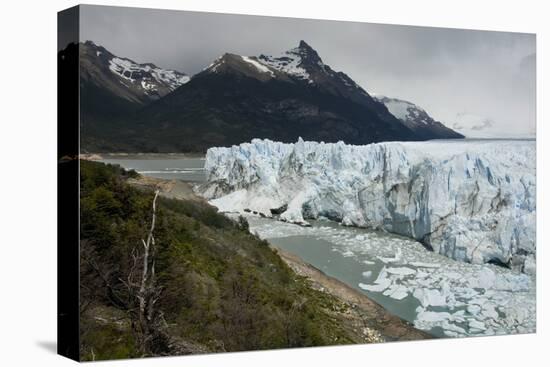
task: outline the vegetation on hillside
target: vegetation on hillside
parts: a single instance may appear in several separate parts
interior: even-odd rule
[[[119,167],[81,160],[81,261],[80,330],[82,360],[93,360],[161,355],[266,349],[352,343],[356,340],[335,316],[345,305],[329,295],[312,289],[307,280],[296,275],[266,243],[248,232],[246,220],[231,221],[206,203],[168,199],[158,196],[156,211],[151,210],[156,193],[131,187],[125,180],[138,174]],[[150,233],[153,213],[156,213],[153,244],[147,261],[144,244]],[[145,289],[138,286],[143,274],[148,274]],[[143,297],[149,300],[143,312],[139,311]]]

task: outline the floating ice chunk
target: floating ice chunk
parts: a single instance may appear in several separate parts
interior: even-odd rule
[[[372,271],[366,271],[362,273],[362,276],[366,278],[370,278],[372,275]]]
[[[476,288],[491,288],[494,284],[496,280],[496,276],[494,272],[490,269],[488,268],[483,268],[471,282],[473,287]]]
[[[393,268],[387,268],[387,272],[391,274],[400,275],[408,275],[415,274],[416,272],[416,270],[406,267],[397,267]]]
[[[400,248],[397,248],[397,251],[394,257],[386,257],[378,256],[378,258],[381,262],[386,263],[390,263],[397,262],[401,261],[402,257],[402,252]]]
[[[349,250],[348,250],[344,252],[343,251],[342,256],[347,257],[353,257],[355,255],[353,251]]]
[[[392,284],[387,290],[383,292],[383,295],[399,300],[404,299],[408,294],[408,288],[402,285],[400,285]]]
[[[391,280],[387,279],[384,279],[384,280],[377,283],[368,285],[363,283],[359,283],[358,285],[361,289],[373,292],[381,292],[383,291],[391,285]]]
[[[419,262],[410,262],[410,264],[416,267],[433,268],[438,268],[442,265],[440,264],[433,263]]]
[[[441,324],[440,326],[445,330],[448,331],[452,331],[457,333],[458,334],[465,334],[466,332],[467,331],[463,328],[454,324],[449,322],[449,320],[444,320]],[[453,316],[454,315],[451,315],[451,319]]]
[[[486,330],[485,324],[482,322],[475,319],[471,319],[468,321],[468,325],[470,329]]]
[[[475,315],[479,314],[480,310],[481,312],[481,307],[479,305],[471,304],[467,306],[467,310],[470,314]]]
[[[495,305],[491,303],[484,303],[482,307],[482,309],[481,314],[487,318],[495,319],[499,317],[499,315],[495,308]]]
[[[524,266],[523,271],[527,274],[535,274],[536,272],[536,260],[534,256],[531,256],[527,257],[524,263]]]
[[[446,300],[446,296],[436,289],[416,288],[413,293],[413,296],[418,299],[424,308],[431,306],[446,306],[447,304]]]

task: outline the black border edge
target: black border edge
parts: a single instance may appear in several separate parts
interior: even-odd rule
[[[79,29],[80,7],[77,6],[58,12],[57,79],[57,120],[57,207],[57,237],[57,354],[80,362],[79,320],[79,201],[79,57]]]

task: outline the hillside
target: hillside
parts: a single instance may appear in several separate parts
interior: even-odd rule
[[[144,251],[140,240],[147,238],[152,216],[151,206],[155,198],[149,181],[144,181],[134,172],[93,162],[81,161],[81,358],[87,360],[143,356],[170,355],[359,343],[427,337],[370,302],[370,312],[357,313],[356,307],[324,291],[313,289],[308,278],[295,274],[269,245],[248,232],[246,221],[232,222],[205,202],[196,198],[183,200],[169,199],[162,195],[158,197],[154,233],[154,246],[149,258],[149,265],[154,264],[152,274],[147,280],[148,296],[153,297],[149,312],[151,321],[141,324],[136,309],[135,290],[132,286],[144,271],[141,265]]]

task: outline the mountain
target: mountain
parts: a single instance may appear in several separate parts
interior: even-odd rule
[[[403,121],[393,115],[384,104],[374,98],[344,73],[336,71],[323,62],[316,50],[302,40],[296,47],[278,56],[245,56],[228,53],[223,54],[191,79],[183,73],[161,69],[152,64],[138,64],[129,59],[115,56],[105,49],[89,41],[81,45],[81,108],[83,124],[81,146],[84,151],[93,152],[118,151],[143,152],[204,152],[212,146],[229,146],[262,137],[284,142],[293,142],[299,137],[309,140],[332,142],[341,140],[347,143],[360,145],[376,142],[397,140],[404,141],[456,137],[461,136],[430,118],[421,108],[416,109],[426,115],[426,124]]]
[[[433,119],[424,109],[417,105],[408,101],[379,95],[375,95],[374,98],[385,105],[394,116],[403,122],[403,124],[425,139],[449,139],[464,138],[463,135],[449,128],[442,123]]]
[[[419,140],[423,139],[390,114],[383,104],[376,101],[363,89],[344,73],[332,70],[306,42],[301,41],[299,46],[279,56],[244,56],[227,53],[221,56],[201,72],[193,76],[190,81],[164,97],[151,103],[129,119],[128,128],[129,134],[119,134],[111,140],[115,146],[122,142],[129,151],[204,151],[213,146],[228,146],[241,143],[256,138],[268,138],[281,141],[294,141],[300,136],[309,140],[333,142],[340,140],[354,144],[362,144],[390,140]]]
[[[116,56],[103,47],[97,45],[90,40],[80,44],[81,83],[90,83],[132,103],[145,104],[166,95],[190,80],[190,76],[175,70],[163,69],[151,63],[140,64],[130,59]]]
[[[84,147],[91,145],[97,148],[103,144],[107,147],[112,147],[112,143],[108,142],[114,134],[121,134],[124,127],[117,123],[125,119],[140,108],[170,93],[190,80],[189,76],[178,71],[167,69],[163,69],[151,63],[140,64],[130,59],[114,55],[102,46],[97,45],[90,40],[79,44],[80,73],[81,113],[82,142]]]

